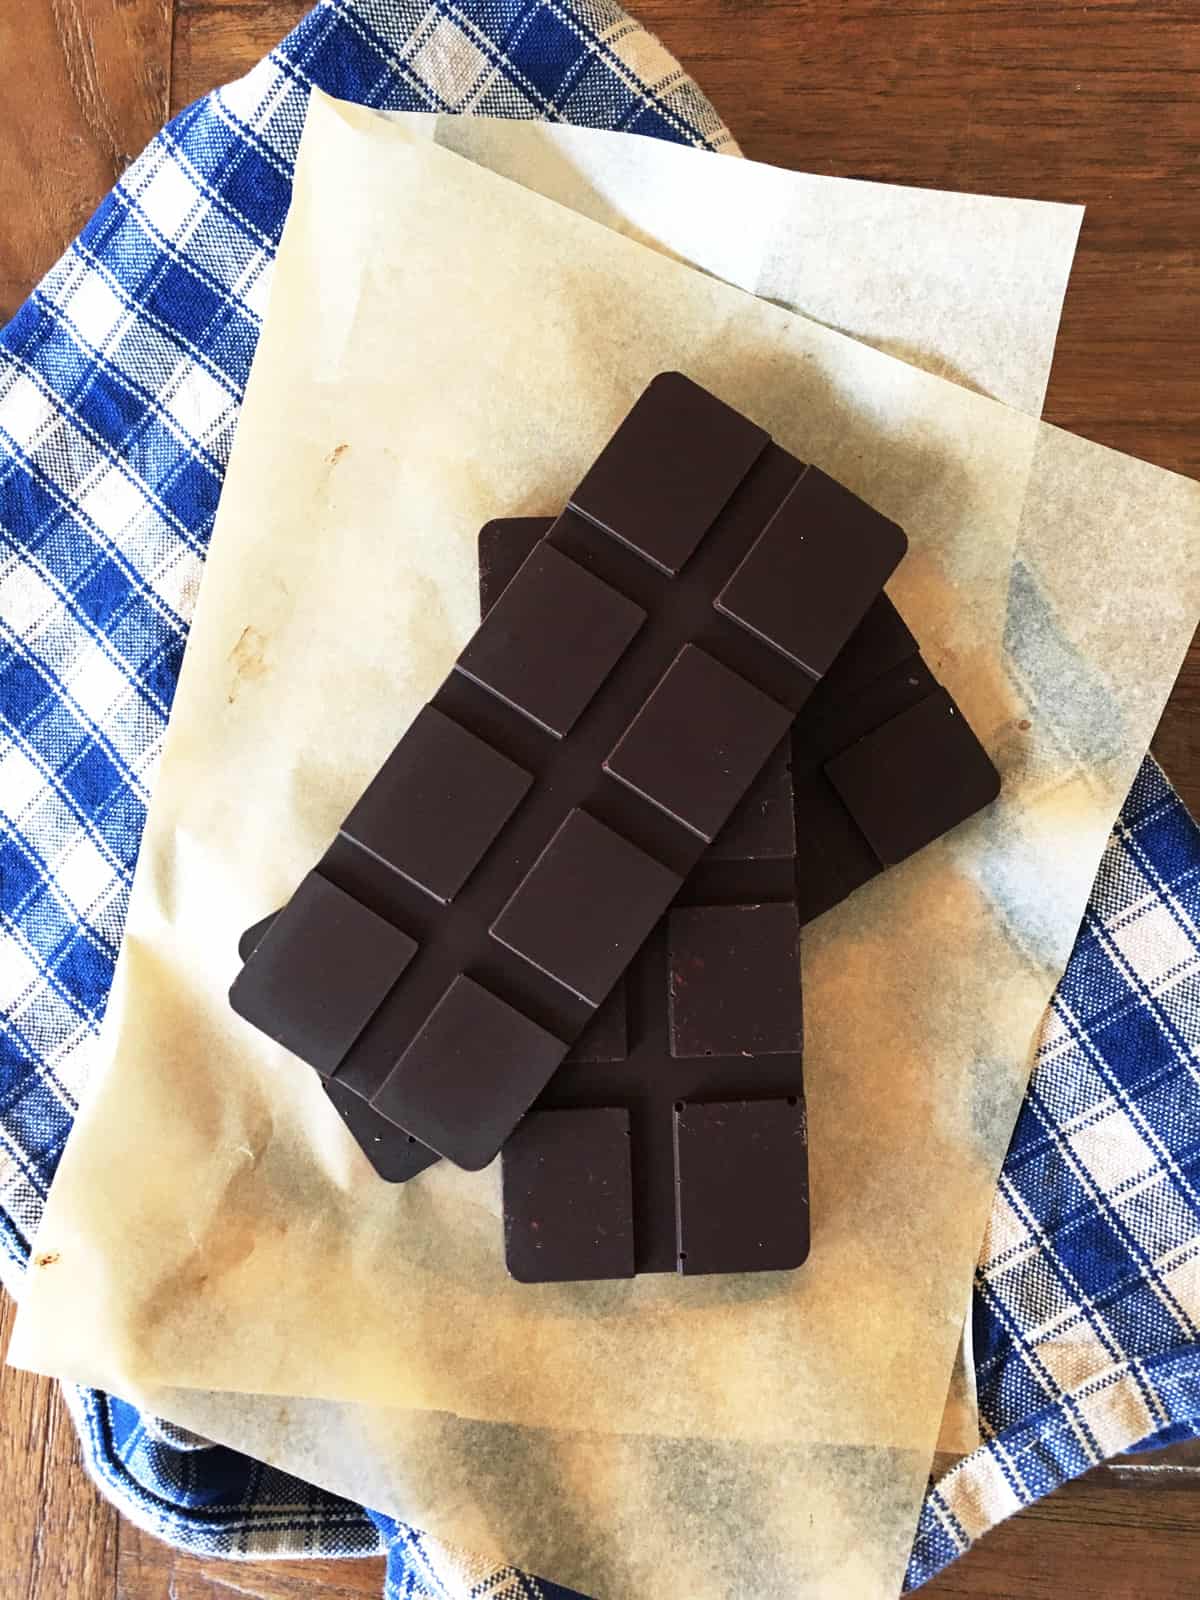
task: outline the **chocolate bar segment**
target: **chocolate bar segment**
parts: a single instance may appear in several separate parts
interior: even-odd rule
[[[885,869],[901,862],[993,801],[1001,788],[999,775],[962,713],[922,659],[915,640],[890,602],[881,596],[821,684],[792,730],[793,791],[798,835],[820,848],[802,848],[798,861],[798,896],[802,921],[809,922]]]
[[[639,608],[549,544],[538,544],[458,659],[457,668],[559,738],[565,736],[621,656],[646,617]]]
[[[578,809],[568,817],[492,927],[493,936],[594,1007],[599,1006],[679,888],[681,879],[626,840]]]
[[[467,977],[456,977],[373,1101],[372,1108],[402,1128],[417,1128],[424,1143],[435,1151],[452,1150],[457,1164],[471,1171],[488,1165],[512,1128],[511,1107],[525,1100],[518,1117],[527,1108],[566,1053],[566,1045],[524,1015]],[[496,1080],[504,1083],[505,1095],[499,1102],[492,1092]]]
[[[769,442],[769,435],[730,408],[713,409],[711,397],[677,372],[657,375],[615,433],[571,498],[571,507],[671,576],[677,575]]]
[[[605,762],[604,770],[653,803],[708,843],[716,836],[765,760],[778,745],[791,721],[789,711],[701,650],[688,645],[680,653]]]
[[[826,776],[883,865],[899,863],[953,827],[957,821],[989,804],[999,793],[999,777],[949,695],[941,688],[835,756],[825,767]]]
[[[419,713],[404,740],[398,745],[342,825],[342,834],[442,902],[453,899],[530,787],[531,775],[429,705]]]
[[[904,535],[892,524],[889,537],[871,539],[866,532],[877,515],[837,482],[811,467],[803,480],[784,501],[717,598],[717,608],[770,645],[815,679],[826,673],[905,552]],[[845,548],[861,549],[864,553],[856,587],[837,580]]]
[[[276,918],[253,949],[256,982],[246,995],[242,1015],[324,1075],[331,1075],[409,963],[418,948],[414,940],[315,872],[306,875],[288,905],[296,907],[293,916]],[[324,939],[314,940],[308,934],[313,925],[322,927]]]
[[[677,1104],[674,1108],[674,1140],[677,1193],[677,1255],[679,1270],[684,1275],[795,1269],[806,1258],[809,1246],[806,1115],[802,1100],[794,1096],[781,1099]]]
[[[354,1023],[325,1042],[314,1065],[435,1151],[472,1168],[492,1155],[576,1040],[709,841],[719,832],[815,686],[810,665],[833,648],[825,618],[809,651],[796,639],[791,657],[715,605],[784,503],[814,555],[830,611],[851,628],[903,551],[903,534],[866,508],[852,518],[822,480],[722,403],[676,373],[652,383],[545,538],[533,550],[401,746],[317,866],[317,875],[417,947],[400,982],[355,998]],[[309,972],[309,993],[290,995],[275,977],[264,993],[265,956],[276,939],[332,949],[321,908],[294,896],[248,959],[230,994],[233,1007],[257,1025],[306,1045],[288,1015],[342,1004],[340,963]],[[462,839],[441,836],[429,797],[452,792],[445,825]],[[491,766],[498,782],[470,781],[464,774]],[[570,901],[583,884],[591,902]]]
[[[503,1162],[503,1201],[506,1262],[513,1277],[526,1283],[632,1277],[635,1271],[629,1113],[616,1107],[569,1111],[536,1111],[523,1120],[505,1146]]]
[[[802,1046],[802,1014],[799,978],[799,921],[793,902],[751,905],[683,907],[671,912],[668,926],[670,1051],[673,1056],[800,1054]]]

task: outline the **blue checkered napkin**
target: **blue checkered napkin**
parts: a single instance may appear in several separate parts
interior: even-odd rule
[[[1200,852],[1200,831],[1150,759],[1141,769],[1106,851],[1073,953],[1044,1024],[1032,1079],[1002,1172],[975,1281],[974,1336],[983,1445],[929,1489],[908,1574],[914,1588],[961,1553],[987,1528],[1105,1458],[1150,1440],[1159,1445],[1200,1432]]]
[[[564,120],[719,149],[733,147],[714,110],[668,54],[610,0],[324,0],[253,73],[184,112],[147,149],[0,337],[0,1261],[14,1286],[69,1129],[108,995],[149,795],[279,235],[310,85],[373,106]],[[226,1450],[193,1451],[120,1402],[85,1390],[71,1394],[90,1470],[127,1515],[177,1545],[223,1555],[352,1554],[384,1547],[364,1512]],[[389,1528],[394,1592],[443,1594],[418,1534]],[[456,1566],[454,1583],[490,1575]]]

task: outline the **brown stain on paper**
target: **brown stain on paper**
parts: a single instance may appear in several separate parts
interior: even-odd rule
[[[269,642],[268,637],[252,625],[247,625],[242,631],[228,657],[235,672],[227,694],[227,704],[234,704],[243,686],[247,683],[261,680],[267,673],[266,650]]]
[[[243,1107],[235,1140],[226,1149],[227,1170],[221,1192],[212,1199],[205,1224],[188,1236],[191,1248],[148,1294],[141,1310],[142,1326],[148,1335],[169,1321],[181,1304],[193,1306],[221,1289],[257,1253],[265,1252],[269,1259],[290,1233],[292,1217],[285,1200],[277,1213],[264,1212],[257,1171],[274,1136],[274,1118],[260,1086],[256,1087]],[[214,1142],[227,1141],[228,1132],[219,1126],[211,1130]]]

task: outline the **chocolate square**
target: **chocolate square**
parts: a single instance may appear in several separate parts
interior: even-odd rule
[[[589,1003],[598,1007],[674,895],[680,884],[678,876],[581,810],[572,811],[492,926],[494,937]]]
[[[460,655],[456,668],[559,738],[566,735],[645,621],[644,611],[548,543],[541,543],[534,549]]]
[[[342,833],[443,903],[453,899],[509,818],[532,783],[530,774],[431,706],[425,706],[342,825]]]
[[[678,1269],[684,1275],[794,1269],[806,1259],[809,1246],[806,1119],[803,1100],[795,1096],[780,1099],[695,1104],[679,1102],[673,1115],[676,1176]]]
[[[828,671],[848,637],[904,553],[908,543],[901,529],[867,508],[850,491],[810,466],[755,542],[716,600],[716,608],[776,649],[815,679]],[[855,550],[854,582],[848,582],[846,551]]]
[[[745,906],[698,906],[670,912],[668,939],[669,959],[670,1049],[676,1059],[710,1056],[760,1056],[801,1052],[803,1025],[800,981],[799,922],[794,904],[785,902]]]
[[[788,729],[792,713],[697,647],[688,644],[678,655],[603,765],[606,771],[675,818],[705,841],[711,841],[728,819],[742,794]]]
[[[370,1104],[430,1148],[468,1170],[477,1170],[491,1162],[508,1132],[527,1109],[566,1052],[567,1045],[465,976],[456,977]]]
[[[571,506],[671,576],[679,572],[768,442],[768,435],[730,407],[713,403],[713,399],[680,373],[658,374],[635,404],[570,499]]]
[[[826,775],[884,867],[902,861],[996,798],[1000,785],[998,773],[948,693],[941,688],[833,758],[825,767]]]
[[[230,990],[230,1004],[237,1013],[309,1063],[323,1076],[331,1076],[418,949],[414,940],[366,908],[314,871],[302,880],[288,904],[289,915],[276,918],[255,948],[254,982],[245,982],[245,967]],[[312,937],[312,929],[320,928],[321,938]]]
[[[524,1119],[504,1146],[503,1175],[506,1263],[513,1278],[526,1283],[632,1277],[635,1269],[630,1154],[629,1113],[623,1109],[537,1110]]]

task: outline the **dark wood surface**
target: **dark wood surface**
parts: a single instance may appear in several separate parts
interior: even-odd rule
[[[1048,420],[1172,469],[1200,478],[1200,428],[1196,423],[1200,328],[1200,1],[953,0],[915,5],[889,0],[642,0],[636,11],[704,85],[750,156],[807,170],[920,184],[1086,202],[1088,208],[1045,411]],[[307,9],[295,0],[0,0],[0,318],[15,307],[166,114],[251,66]],[[381,1593],[381,1562],[225,1564],[180,1555],[116,1518],[80,1473],[70,1422],[52,1385],[6,1368],[0,1376],[0,1589],[3,1600],[291,1600],[300,1595],[340,1600]],[[1180,1600],[1200,1594],[1200,1448],[1190,1447],[1097,1470],[1012,1519],[922,1592],[933,1600]],[[1153,746],[1194,811],[1200,809],[1200,651],[1194,643]],[[5,1342],[10,1307],[0,1309],[0,1342]]]

